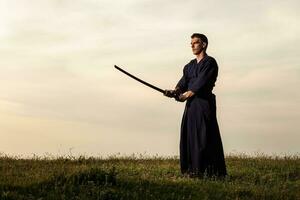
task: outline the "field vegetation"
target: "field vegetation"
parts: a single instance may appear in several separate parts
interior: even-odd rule
[[[179,167],[179,161],[177,157],[150,157],[138,155],[126,156],[111,156],[107,158],[99,158],[82,156],[78,157],[69,156],[53,157],[39,157],[35,156],[27,159],[9,156],[0,155],[0,200],[32,199],[43,200],[74,200],[78,199],[95,200],[117,200],[121,199],[125,200],[143,199],[160,200],[217,199],[261,199],[300,199],[300,156],[272,156],[260,155],[256,156],[236,155],[226,155],[226,164],[229,175],[225,179],[211,178],[206,177],[199,179],[191,178],[181,175]]]

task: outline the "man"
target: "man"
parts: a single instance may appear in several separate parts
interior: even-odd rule
[[[206,54],[206,50],[208,45],[208,40],[206,36],[195,32],[191,37],[191,45],[192,51],[196,58],[190,61],[183,69],[183,75],[176,86],[174,90],[165,90],[164,96],[175,97],[176,100],[182,102],[186,101],[186,104],[182,120],[180,142],[180,164],[182,174],[186,174],[192,177],[213,176],[223,177],[227,175],[222,143],[216,116],[216,105],[215,96],[212,91],[216,81],[218,73],[218,65],[214,58]]]

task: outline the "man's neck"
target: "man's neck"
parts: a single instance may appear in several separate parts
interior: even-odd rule
[[[207,55],[205,51],[202,51],[202,52],[196,55],[197,63],[198,63]]]

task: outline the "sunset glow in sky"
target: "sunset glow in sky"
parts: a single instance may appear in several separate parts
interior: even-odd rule
[[[232,1],[126,0],[122,1],[96,0],[0,0],[0,153],[12,155],[64,155],[68,154],[102,156],[118,153],[122,154],[143,153],[150,155],[158,154],[164,156],[179,154],[179,142],[180,126],[184,105],[142,85],[122,74],[112,67],[116,64],[143,79],[165,89],[173,88],[182,75],[183,66],[194,58],[190,46],[190,35],[196,32],[207,34],[209,41],[207,53],[216,59],[219,65],[219,75],[214,92],[217,98],[217,113],[225,153],[236,152],[252,153],[258,151],[269,154],[294,153],[300,152],[300,78],[300,59],[299,55],[300,37],[300,2],[295,0],[279,1]]]

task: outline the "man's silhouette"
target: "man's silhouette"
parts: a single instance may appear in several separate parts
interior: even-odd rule
[[[203,175],[212,176],[223,176],[227,175],[222,143],[216,116],[216,103],[215,96],[212,91],[218,76],[218,66],[216,60],[212,57],[206,54],[206,50],[208,45],[208,40],[206,36],[195,32],[191,37],[191,46],[193,54],[197,57],[184,66],[182,78],[179,81],[174,90],[166,90],[164,95],[171,97],[175,97],[177,101],[183,102],[186,101],[186,104],[182,120],[180,142],[180,159],[181,171],[183,174],[187,174],[191,177],[202,177]]]

